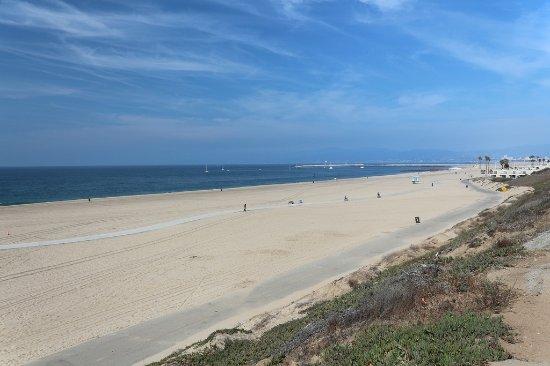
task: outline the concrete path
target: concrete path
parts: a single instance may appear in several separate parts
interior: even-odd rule
[[[407,228],[379,236],[361,245],[342,252],[337,255],[310,263],[270,279],[247,291],[237,292],[200,306],[147,321],[112,334],[89,341],[31,363],[35,366],[54,365],[131,365],[171,348],[192,336],[210,328],[223,321],[253,309],[257,309],[299,291],[308,289],[334,277],[342,275],[358,268],[370,258],[390,252],[447,229],[457,223],[475,215],[485,208],[492,207],[501,202],[504,197],[499,193],[483,191],[488,194],[481,200],[467,207],[449,212],[438,217]],[[474,186],[469,185],[471,189],[482,190]]]
[[[152,225],[104,233],[83,236],[59,239],[35,242],[6,244],[0,245],[0,250],[18,249],[38,247],[66,244],[78,243],[102,239],[112,238],[143,233],[164,229],[174,226],[201,220],[225,215],[237,212],[234,210],[232,211],[222,211],[209,213],[173,220]]]
[[[138,234],[160,230],[175,226],[206,219],[227,216],[233,214],[237,214],[242,212],[242,208],[229,210],[215,211],[168,221],[146,226],[109,232],[82,236],[59,239],[34,242],[27,242],[7,244],[0,244],[0,250],[8,250],[30,248],[57,245],[79,243],[92,241],[102,239],[106,239]],[[251,207],[247,210],[251,212],[263,210],[289,208],[302,206],[321,205],[334,203],[339,201],[325,201],[310,203],[305,203],[292,205],[284,204],[262,205]],[[400,196],[427,188],[420,188],[391,193],[384,196]],[[365,199],[353,200],[356,202],[370,200],[374,200],[374,197]]]

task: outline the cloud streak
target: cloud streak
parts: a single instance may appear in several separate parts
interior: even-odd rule
[[[60,66],[68,63],[108,69],[143,71],[162,71],[196,73],[244,74],[248,76],[259,73],[258,67],[251,62],[246,48],[268,53],[281,57],[297,57],[294,53],[283,48],[263,38],[258,37],[233,25],[235,20],[229,17],[217,18],[198,13],[186,12],[164,12],[157,9],[149,9],[149,12],[101,12],[83,11],[60,0],[51,0],[40,5],[22,1],[6,0],[0,7],[0,25],[39,32],[45,31],[51,35],[51,41],[32,45],[12,39],[1,47],[1,51],[32,58],[58,61]],[[233,48],[232,57],[224,50],[229,48]],[[166,36],[166,29],[171,29],[177,33],[169,32],[170,36]],[[236,49],[234,45],[245,48]]]
[[[412,94],[405,94],[398,97],[398,104],[403,107],[411,108],[415,109],[420,108],[429,108],[437,106],[448,101],[448,97],[442,94],[434,93],[416,93]]]
[[[77,94],[79,90],[71,88],[62,87],[55,85],[44,85],[37,84],[33,85],[19,85],[15,87],[5,87],[7,86],[0,87],[0,98],[9,99],[25,99],[37,97],[52,96],[65,96]]]
[[[199,13],[168,13],[153,9],[146,13],[86,13],[61,1],[50,1],[51,7],[40,6],[25,2],[9,0],[2,4],[0,8],[0,24],[29,28],[41,28],[58,32],[65,36],[80,38],[119,38],[128,41],[137,41],[149,32],[154,34],[159,33],[159,29],[171,28],[196,31],[219,42],[230,41],[270,52],[282,56],[295,56],[294,53],[230,25],[230,20],[214,19]]]
[[[405,34],[430,47],[432,52],[442,54],[461,61],[480,69],[487,70],[506,77],[518,78],[532,76],[541,71],[550,69],[550,26],[550,7],[544,7],[519,16],[513,20],[503,21],[454,11],[444,10],[431,5],[417,5],[413,14],[409,11],[402,14],[395,12],[389,17],[382,15],[377,17],[371,14],[363,13],[356,16],[358,20],[370,26],[375,25],[392,27]],[[370,3],[372,0],[363,0]]]
[[[89,48],[74,46],[70,46],[69,49],[74,57],[75,63],[85,64],[96,67],[117,69],[124,70],[145,70],[168,71],[200,72],[217,73],[225,73],[246,72],[251,73],[256,71],[251,67],[226,60],[213,57],[205,58],[201,56],[190,57],[183,55],[176,57],[172,57],[158,56],[159,52],[152,55],[134,54],[126,52],[120,53],[101,53]]]
[[[52,1],[45,2],[51,7],[45,7],[22,1],[17,1],[9,0],[3,2],[0,8],[0,24],[23,27],[34,28],[42,28],[61,32],[68,35],[80,37],[111,37],[117,35],[117,31],[111,28],[97,17],[89,15],[61,1]]]
[[[368,5],[373,6],[383,12],[388,11],[395,11],[400,10],[409,4],[412,0],[358,0],[361,2]]]

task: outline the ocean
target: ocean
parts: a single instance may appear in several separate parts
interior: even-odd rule
[[[8,205],[93,198],[199,190],[300,182],[352,178],[444,169],[449,166],[413,165],[365,165],[364,169],[349,166],[330,169],[323,167],[297,168],[291,165],[209,165],[207,174],[204,166],[191,165],[185,166],[141,166],[43,167],[0,168],[0,205]]]

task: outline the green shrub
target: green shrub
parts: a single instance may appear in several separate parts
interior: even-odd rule
[[[487,362],[508,359],[508,355],[498,343],[499,339],[510,334],[509,328],[505,325],[500,317],[485,316],[468,313],[463,315],[447,314],[436,322],[424,325],[400,326],[394,326],[374,325],[359,333],[351,344],[332,346],[323,353],[323,365],[340,366],[365,365],[390,365],[481,365]]]

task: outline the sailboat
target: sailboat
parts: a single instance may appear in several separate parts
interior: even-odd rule
[[[205,168],[205,173],[206,173],[210,172],[208,170],[208,166],[206,163]]]

